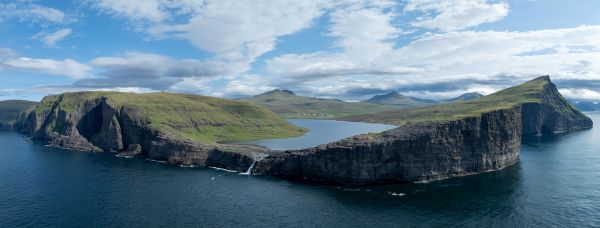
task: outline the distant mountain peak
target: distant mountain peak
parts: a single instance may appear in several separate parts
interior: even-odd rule
[[[406,108],[417,107],[429,105],[436,103],[434,101],[412,97],[407,96],[397,92],[398,91],[391,91],[384,94],[377,95],[367,100],[362,102],[371,103],[385,105],[393,105]]]
[[[286,89],[274,89],[274,90],[264,93],[265,94],[283,94],[292,95],[296,95],[293,91]]]
[[[379,96],[392,95],[397,95],[395,96],[400,95],[404,96],[396,91],[391,91],[385,94]]]
[[[445,102],[451,102],[462,101],[473,100],[484,96],[483,94],[476,92],[469,92],[471,93],[466,93],[454,98],[449,99],[442,101]]]

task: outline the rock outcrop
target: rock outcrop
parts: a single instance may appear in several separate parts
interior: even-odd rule
[[[490,112],[478,117],[473,117],[441,123],[427,123],[396,128],[379,134],[357,136],[314,148],[279,153],[270,156],[258,163],[255,172],[265,174],[316,181],[355,185],[426,181],[501,169],[517,162],[519,153],[521,138],[521,114],[519,106],[514,108]]]
[[[432,121],[409,124],[378,134],[362,135],[308,149],[288,151],[274,154],[259,162],[254,171],[255,173],[274,175],[282,177],[340,184],[358,185],[403,182],[415,182],[436,180],[450,177],[474,174],[501,169],[516,163],[519,158],[521,138],[522,134],[547,134],[591,128],[593,124],[590,119],[575,109],[561,96],[548,77],[540,77],[525,86],[540,85],[543,91],[524,91],[527,96],[524,103],[519,103],[507,108],[501,108],[466,117],[441,121]],[[454,111],[459,104],[455,104],[445,109]],[[432,109],[436,111],[444,109]]]
[[[144,110],[131,106],[115,107],[108,102],[106,97],[100,96],[94,99],[81,100],[72,110],[66,111],[58,106],[64,105],[65,95],[46,97],[42,104],[48,106],[44,111],[32,112],[22,118],[19,131],[32,136],[34,139],[46,141],[51,145],[75,150],[99,152],[120,152],[122,157],[141,157],[164,161],[173,165],[206,167],[212,166],[241,171],[246,171],[257,157],[264,156],[270,152],[266,148],[251,146],[235,145],[203,144],[155,129],[151,128],[149,122],[143,115]]]

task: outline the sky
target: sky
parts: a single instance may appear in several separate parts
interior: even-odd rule
[[[228,98],[235,98],[257,94],[276,89],[289,89],[298,94],[355,101],[366,99],[374,95],[394,91],[421,98],[445,99],[469,92],[489,93],[548,74],[567,98],[600,102],[600,13],[600,1],[592,0],[409,0],[387,1],[346,0],[342,1],[308,0],[86,0],[79,1],[0,0],[0,100],[13,99],[39,100],[46,95],[73,91],[96,90],[110,90],[126,92],[181,92]]]

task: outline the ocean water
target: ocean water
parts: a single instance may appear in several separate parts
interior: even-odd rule
[[[208,169],[182,168],[145,160],[117,158],[112,153],[93,153],[69,151],[28,142],[17,133],[0,133],[0,227],[269,227],[600,227],[600,127],[563,135],[524,138],[520,163],[500,171],[421,184],[403,184],[373,187],[350,188],[294,182],[271,177],[241,175],[237,173]],[[600,123],[600,114],[590,114],[596,123]]]
[[[370,133],[377,133],[397,127],[393,125],[379,124],[330,120],[293,119],[288,119],[289,122],[297,126],[301,126],[310,130],[303,136],[293,138],[271,139],[250,141],[238,142],[227,142],[234,144],[246,144],[262,146],[277,150],[285,150],[300,149],[317,146],[321,144],[325,144],[356,135]]]

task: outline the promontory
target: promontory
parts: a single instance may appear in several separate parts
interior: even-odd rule
[[[427,181],[473,174],[502,169],[518,162],[522,135],[553,134],[590,128],[594,123],[563,98],[547,75],[522,84],[476,99],[410,109],[401,109],[336,118],[343,120],[393,124],[399,127],[384,132],[359,135],[315,147],[298,150],[278,151],[256,146],[224,144],[220,142],[298,136],[307,130],[292,125],[267,108],[244,101],[236,101],[188,94],[156,93],[141,94],[110,92],[88,92],[68,93],[46,97],[33,108],[16,116],[10,127],[52,145],[83,151],[116,152],[125,157],[141,157],[164,161],[170,164],[203,167],[216,167],[249,172],[256,175],[272,175],[281,177],[346,185],[363,185]]]

